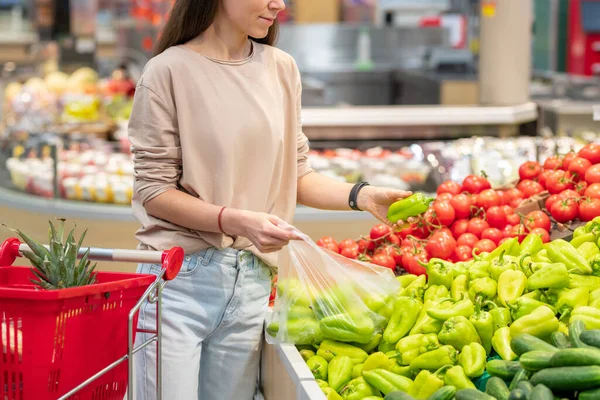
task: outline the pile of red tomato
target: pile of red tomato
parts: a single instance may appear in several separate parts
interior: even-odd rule
[[[455,261],[468,261],[481,252],[490,252],[509,238],[517,237],[522,241],[529,233],[540,234],[544,242],[550,241],[551,220],[548,213],[559,223],[578,219],[586,221],[600,215],[600,145],[592,144],[586,146],[578,153],[570,153],[563,157],[551,157],[542,165],[536,162],[526,162],[519,169],[520,181],[516,187],[506,190],[494,190],[484,176],[470,175],[461,183],[446,181],[438,187],[436,199],[425,214],[416,222],[396,233],[383,223],[372,227],[369,237],[358,240],[346,239],[338,243],[332,237],[322,237],[317,244],[349,258],[367,261],[395,270],[399,267],[414,275],[427,272],[422,265],[432,257]],[[515,211],[526,199],[546,191],[551,194],[546,201],[547,213],[542,210],[531,211],[526,216]]]

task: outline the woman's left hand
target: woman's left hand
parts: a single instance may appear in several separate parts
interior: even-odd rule
[[[391,226],[401,224],[406,221],[400,221],[396,224],[391,223],[387,218],[387,213],[390,206],[395,202],[410,196],[412,192],[394,189],[366,186],[359,193],[357,201],[357,205],[361,210],[369,212],[386,225]]]

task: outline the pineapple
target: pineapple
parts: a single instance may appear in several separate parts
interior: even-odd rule
[[[74,236],[74,227],[69,233],[64,243],[64,220],[60,218],[58,228],[49,221],[49,246],[45,247],[20,230],[14,230],[33,251],[24,251],[22,255],[31,261],[32,271],[37,279],[31,279],[32,283],[46,290],[52,290],[89,285],[96,282],[96,275],[94,271],[96,264],[90,266],[91,262],[88,260],[89,248],[78,262],[77,256],[87,231],[87,229],[76,243]]]

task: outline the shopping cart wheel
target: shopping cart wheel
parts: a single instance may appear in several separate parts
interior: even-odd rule
[[[184,258],[184,250],[180,247],[174,247],[169,250],[164,252],[163,253],[163,261],[162,259],[163,268],[166,269],[164,276],[164,279],[168,281],[174,279],[180,271]]]
[[[19,248],[22,242],[17,238],[7,238],[0,246],[0,267],[5,266],[11,266],[15,261],[18,256],[19,258]]]

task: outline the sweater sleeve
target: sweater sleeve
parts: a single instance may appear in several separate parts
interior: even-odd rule
[[[128,132],[134,158],[134,191],[142,205],[168,190],[177,189],[181,173],[182,159],[179,137],[174,110],[153,91],[144,85],[138,85],[135,94]]]
[[[302,88],[301,77],[298,69],[294,61],[294,69],[296,73],[297,84],[296,93],[297,127],[297,180],[314,171],[308,161],[309,143],[308,139],[302,129],[302,115],[301,111],[302,107]]]

